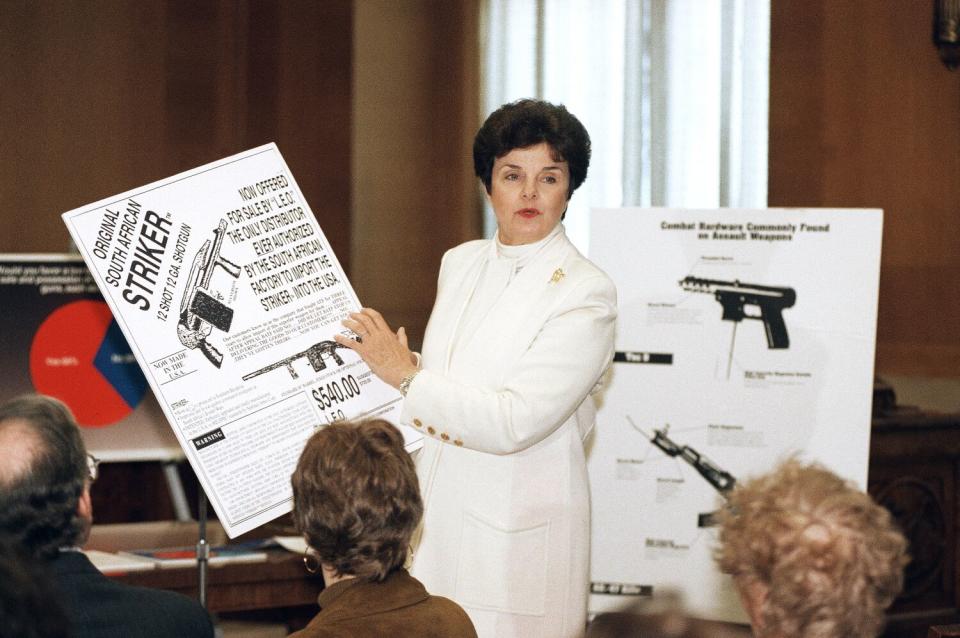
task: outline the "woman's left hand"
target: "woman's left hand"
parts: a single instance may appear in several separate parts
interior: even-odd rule
[[[395,334],[378,311],[370,308],[363,308],[360,312],[350,313],[349,318],[341,323],[360,337],[360,342],[343,335],[334,335],[336,342],[357,352],[364,361],[378,377],[391,386],[398,388],[401,380],[408,375],[416,371],[415,357],[408,347],[406,333],[402,326]]]

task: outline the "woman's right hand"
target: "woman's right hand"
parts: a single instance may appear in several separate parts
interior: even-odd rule
[[[416,358],[409,348],[405,330],[402,326],[395,334],[378,311],[370,308],[363,308],[360,312],[350,313],[349,317],[341,323],[360,337],[359,341],[340,334],[333,336],[337,343],[355,351],[381,380],[398,389],[402,379],[418,369],[415,363]]]

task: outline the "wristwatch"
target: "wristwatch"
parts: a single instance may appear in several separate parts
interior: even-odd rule
[[[399,386],[399,390],[402,396],[406,396],[409,390],[409,388],[415,377],[419,374],[420,370],[419,369],[405,376],[400,382]]]

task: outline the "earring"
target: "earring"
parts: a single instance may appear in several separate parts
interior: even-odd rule
[[[304,552],[303,559],[304,567],[309,574],[316,574],[320,569],[320,561],[310,547]]]

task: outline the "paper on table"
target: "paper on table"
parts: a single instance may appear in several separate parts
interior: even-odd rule
[[[300,554],[305,554],[308,548],[308,546],[304,538],[300,536],[276,536],[272,538],[282,547],[289,552]]]
[[[157,567],[156,562],[150,559],[123,553],[113,553],[97,550],[82,550],[97,569],[107,575],[138,571],[152,570]]]
[[[144,560],[150,561],[160,568],[185,567],[195,566],[197,563],[195,546],[175,547],[134,550],[119,552],[122,556],[138,558]],[[263,562],[267,560],[267,555],[264,551],[252,550],[243,546],[224,545],[210,548],[209,552],[208,565],[215,566],[231,563]]]

